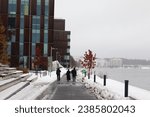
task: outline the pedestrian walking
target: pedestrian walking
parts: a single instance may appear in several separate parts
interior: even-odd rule
[[[57,67],[56,73],[57,77],[57,81],[60,81],[60,76],[61,70],[58,68]]]
[[[74,68],[71,72],[72,74],[73,82],[77,81],[76,80],[77,73],[75,67]]]
[[[66,73],[67,79],[68,83],[70,79],[70,70],[68,69]]]

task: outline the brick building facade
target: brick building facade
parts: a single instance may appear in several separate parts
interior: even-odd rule
[[[60,58],[61,62],[65,61],[66,52],[59,52],[59,50],[60,46],[67,42],[63,42],[54,41],[54,35],[56,31],[54,31],[54,0],[0,0],[0,16],[3,22],[3,23],[7,30],[9,43],[8,44],[8,53],[10,57],[10,66],[17,67],[25,67],[27,68],[34,69],[33,61],[34,61],[36,56],[40,57],[41,62],[40,66],[43,70],[48,68],[48,58],[52,53],[51,49],[54,48],[58,48],[57,53],[53,51],[53,60],[57,59],[57,57],[59,57],[58,51],[60,54]],[[66,46],[64,46],[63,50],[67,50]],[[61,27],[63,26],[59,26],[59,22],[56,27]],[[68,33],[66,32],[64,31],[64,33]],[[64,37],[62,34],[62,38]]]

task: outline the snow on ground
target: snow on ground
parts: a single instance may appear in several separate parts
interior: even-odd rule
[[[52,71],[54,72],[51,72],[51,74],[49,73],[45,76],[40,76],[39,72],[38,75],[38,77],[36,81],[32,82],[31,83],[31,84],[19,92],[15,95],[8,99],[13,100],[33,100],[35,99],[43,93],[49,86],[50,85],[57,80],[56,73],[56,71]],[[66,73],[66,69],[62,68],[61,69],[61,76],[65,74]]]
[[[92,92],[95,94],[98,99],[128,99],[130,98],[125,98],[124,95],[124,83],[121,83],[121,82],[110,79],[107,79],[106,82],[106,86],[103,86],[103,79],[97,76],[96,77],[96,83],[94,83],[94,75],[91,75],[90,79],[89,80],[86,76],[84,79],[84,83],[87,88]],[[150,98],[150,91],[146,90],[133,86],[129,85],[129,96],[135,99],[144,100],[149,100]],[[84,75],[80,72],[79,71],[79,75],[78,79],[82,80],[83,76]]]
[[[0,80],[0,85],[3,85],[14,80],[16,80],[16,78],[10,78],[12,79]]]
[[[150,91],[146,90],[133,86],[129,85],[129,96],[136,99],[143,100],[150,100]],[[124,95],[124,83],[110,79],[107,79],[107,87],[114,92],[116,92],[121,95]],[[102,82],[103,82],[102,78],[101,81]]]
[[[123,99],[127,99],[128,98],[124,98],[124,97],[120,95],[115,92],[112,91],[106,87],[101,84],[101,82],[99,82],[100,77],[99,79],[97,76],[97,82],[94,83],[94,79],[92,75],[91,75],[89,80],[88,77],[84,77],[81,72],[80,74],[79,72],[78,76],[78,80],[82,81],[82,78],[84,78],[83,82],[86,88],[89,89],[90,92],[94,93],[94,95],[98,98],[96,99],[109,100],[116,100],[120,99],[119,100]]]
[[[20,82],[22,83],[18,83],[18,84],[11,87],[7,89],[0,92],[0,100],[3,100],[9,96],[20,88],[26,84],[26,82]]]

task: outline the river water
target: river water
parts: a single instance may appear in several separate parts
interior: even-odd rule
[[[150,69],[146,69],[132,68],[96,68],[96,73],[100,75],[106,74],[108,76],[106,77],[112,79],[122,82],[124,82],[124,80],[129,80],[129,84],[137,87],[145,89],[150,91]]]

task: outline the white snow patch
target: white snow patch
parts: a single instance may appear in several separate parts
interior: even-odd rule
[[[130,98],[125,98],[124,95],[124,83],[121,83],[121,82],[110,79],[107,79],[106,82],[106,86],[101,85],[103,84],[103,79],[97,76],[96,77],[96,83],[94,83],[94,75],[91,75],[89,80],[88,77],[85,77],[84,79],[84,83],[87,89],[88,89],[94,93],[98,99],[114,99],[112,100],[117,99],[128,99]],[[129,85],[129,96],[135,99],[142,100],[150,100],[150,91],[146,90],[133,86]],[[85,76],[80,72],[77,74],[79,74],[78,79],[79,80],[82,82],[82,78]]]
[[[20,82],[22,83],[18,83],[18,84],[11,87],[7,89],[0,92],[0,99],[3,100],[4,99],[13,93],[26,84],[26,82]]]
[[[40,75],[38,75],[38,79],[36,81],[32,82],[31,83],[30,85],[20,91],[15,95],[8,99],[13,100],[34,100],[44,92],[49,86],[50,85],[57,80],[56,73],[56,71],[54,71],[50,74],[52,75],[48,74],[45,76],[40,77]],[[61,76],[62,76],[66,73],[66,69],[62,68],[61,69]]]

